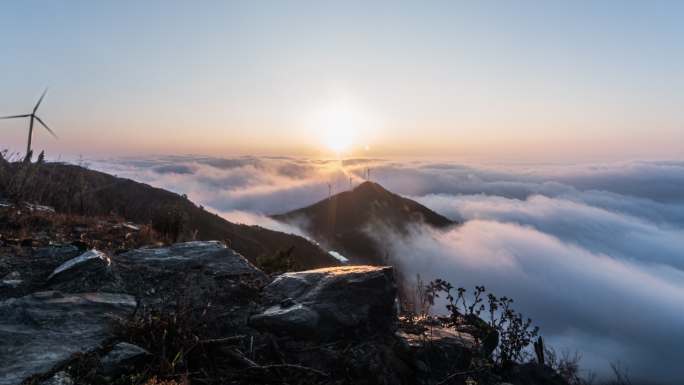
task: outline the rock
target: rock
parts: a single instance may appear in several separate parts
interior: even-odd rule
[[[439,326],[435,326],[420,334],[408,333],[404,331],[399,331],[395,334],[400,338],[411,348],[421,349],[426,344],[432,345],[447,346],[453,346],[461,349],[474,350],[477,346],[477,342],[472,335],[447,328]]]
[[[67,372],[61,371],[56,373],[50,378],[40,382],[40,385],[72,385],[76,383],[71,376]]]
[[[217,241],[192,241],[194,242],[177,243],[168,247],[136,249],[122,254],[118,257],[132,264],[138,264],[171,270],[182,270],[195,267],[202,267],[216,275],[222,275],[237,276],[244,275],[265,277],[264,273],[249,262],[241,255]]]
[[[165,301],[161,297],[169,298],[169,293],[178,293],[176,297],[195,304],[206,303],[209,299],[217,312],[221,307],[232,321],[246,318],[247,314],[228,313],[227,309],[237,303],[246,304],[257,298],[260,289],[271,279],[241,255],[217,241],[179,243],[166,247],[136,249],[115,256],[116,273],[120,276],[126,292],[137,294],[146,305],[155,306]]]
[[[27,202],[23,203],[25,204],[26,208],[30,210],[31,211],[46,212],[51,213],[55,213],[55,209],[54,208],[49,206],[36,204],[32,204]]]
[[[359,336],[377,332],[390,333],[394,331],[396,289],[392,267],[360,266],[345,266],[282,274],[264,288],[263,296],[268,308],[251,318],[251,323],[258,328],[281,334],[285,332],[323,339],[334,339],[349,336]]]
[[[15,288],[23,283],[23,280],[21,279],[21,275],[18,271],[13,271],[4,276],[0,281],[0,286],[4,286],[12,288]]]
[[[135,231],[139,231],[141,227],[130,222],[124,222],[122,223],[113,225],[112,228],[117,229],[124,228]]]
[[[95,249],[93,249],[65,262],[59,266],[48,276],[47,281],[50,282],[62,282],[74,279],[76,276],[86,274],[98,274],[107,271],[111,265],[111,260],[107,255]]]
[[[68,260],[60,265],[51,273],[47,279],[47,283],[50,289],[57,290],[63,292],[92,292],[96,291],[113,292],[118,292],[122,291],[122,286],[119,278],[112,269],[112,260],[105,254],[97,250],[93,249],[83,253],[76,257]]]
[[[477,341],[472,335],[439,326],[435,326],[420,334],[408,333],[404,331],[399,331],[395,334],[408,350],[408,361],[413,362],[419,373],[430,373],[431,378],[443,378],[456,368],[468,368],[473,354],[477,349]]]
[[[114,376],[126,373],[130,373],[150,355],[148,351],[138,346],[124,342],[115,344],[111,351],[101,358],[100,372],[106,376]]]
[[[18,298],[13,298],[0,302],[0,385],[15,385],[34,375],[45,373],[68,360],[72,354],[91,351],[99,347],[104,341],[112,336],[111,324],[116,320],[130,316],[136,308],[136,300],[131,296],[122,294],[102,293],[63,294],[56,291],[45,291]]]
[[[306,306],[301,304],[294,304],[288,307],[283,307],[281,304],[270,307],[261,313],[251,318],[251,323],[259,328],[276,331],[280,334],[285,333],[302,337],[316,333],[319,320],[319,316],[317,312]]]
[[[496,329],[479,317],[473,314],[465,316],[466,323],[457,327],[460,331],[475,336],[480,342],[479,350],[482,356],[487,357],[491,356],[499,344],[499,334]]]

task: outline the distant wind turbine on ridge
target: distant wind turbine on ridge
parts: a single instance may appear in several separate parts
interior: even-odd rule
[[[8,116],[0,117],[0,119],[26,118],[30,118],[28,138],[27,148],[26,153],[26,158],[24,159],[29,159],[31,152],[31,146],[34,120],[37,120],[53,137],[57,138],[57,136],[46,124],[42,119],[36,115],[36,111],[37,111],[47,92],[47,88],[46,88],[37,102],[31,113],[27,114]]]

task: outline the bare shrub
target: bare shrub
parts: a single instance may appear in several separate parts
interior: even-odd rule
[[[580,363],[582,356],[578,351],[573,353],[568,350],[564,350],[559,354],[551,347],[545,347],[544,351],[546,359],[546,364],[550,367],[570,385],[587,385],[593,382],[593,374],[589,373],[585,379],[580,376]]]
[[[615,379],[609,382],[608,385],[633,385],[630,378],[627,369],[622,363],[618,362],[616,363],[611,363],[611,369],[615,377]]]
[[[426,305],[433,306],[436,298],[443,294],[447,302],[446,307],[448,313],[444,320],[447,325],[457,327],[464,324],[468,324],[476,327],[477,332],[475,337],[479,339],[485,351],[494,350],[493,358],[496,364],[502,367],[506,367],[515,362],[523,362],[527,355],[526,349],[539,332],[538,327],[532,327],[532,319],[526,319],[512,308],[513,299],[506,297],[498,297],[491,293],[486,293],[485,286],[476,286],[470,299],[465,288],[457,288],[454,293],[454,286],[450,283],[439,278],[425,285],[424,292]],[[483,320],[480,316],[484,311],[488,316],[488,321]]]

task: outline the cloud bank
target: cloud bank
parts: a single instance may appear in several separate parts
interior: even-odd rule
[[[420,273],[424,279],[444,278],[459,286],[485,285],[495,293],[515,297],[517,309],[533,318],[550,344],[583,353],[582,366],[605,374],[610,362],[622,361],[637,382],[676,384],[684,375],[684,369],[678,362],[684,354],[684,175],[684,161],[632,162],[591,165],[470,165],[442,162],[361,159],[341,161],[270,157],[213,158],[194,156],[176,156],[138,159],[109,159],[90,162],[92,167],[188,195],[193,200],[233,221],[264,226],[281,231],[301,233],[300,229],[278,223],[265,216],[309,205],[328,196],[329,189],[337,193],[360,181],[370,167],[371,178],[392,191],[411,197],[440,213],[461,222],[461,226],[443,231],[417,227],[409,237],[376,233],[398,264],[411,273]]]

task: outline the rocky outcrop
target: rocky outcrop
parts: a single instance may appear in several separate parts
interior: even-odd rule
[[[240,291],[242,278],[264,282],[269,278],[239,254],[219,242],[187,242],[159,248],[136,249],[114,257],[93,249],[74,257],[74,249],[70,247],[46,247],[35,251],[34,259],[41,267],[54,263],[48,272],[32,274],[29,287],[47,287],[58,290],[42,291],[20,297],[5,299],[0,305],[0,385],[18,384],[29,377],[47,372],[69,359],[74,353],[83,353],[98,349],[104,341],[112,336],[112,321],[130,316],[136,308],[135,296],[141,296],[147,305],[159,302],[159,296],[174,293],[176,289],[191,300],[205,300],[208,292],[214,293],[214,308],[227,314],[224,319],[230,324],[232,315],[244,318],[244,311],[232,312],[230,306],[245,297]],[[132,368],[148,353],[132,344],[118,343],[103,357],[98,371],[105,376],[115,376]],[[3,277],[3,285],[18,285],[22,275],[13,273]],[[62,380],[58,375],[54,381]]]
[[[188,242],[165,247],[134,249],[121,254],[106,254],[93,250],[82,254],[70,247],[27,248],[34,258],[15,257],[4,262],[3,280],[24,280],[15,289],[0,289],[0,385],[17,385],[30,378],[32,383],[57,385],[121,382],[147,375],[168,374],[167,361],[174,359],[174,374],[191,373],[193,380],[221,380],[225,383],[285,383],[437,384],[486,360],[476,323],[466,322],[467,328],[447,328],[437,319],[413,321],[397,317],[395,280],[392,268],[375,266],[349,266],[285,273],[274,278],[265,274],[236,252],[219,242]],[[512,376],[495,376],[493,381],[478,383],[491,385],[506,381],[512,384],[560,385],[548,370],[521,365]],[[136,315],[114,333],[112,325],[116,320],[131,316],[136,309]],[[20,290],[34,292],[29,295],[16,295]],[[164,344],[168,335],[174,340],[170,345]],[[61,290],[42,291],[47,286]],[[22,266],[29,259],[30,266]]]
[[[394,329],[396,288],[392,268],[371,266],[347,266],[281,274],[265,288],[263,293],[267,307],[260,313],[251,318],[251,324],[260,329],[279,334],[291,333],[312,338],[328,340],[382,331],[390,334]]]
[[[159,302],[162,297],[170,298],[169,293],[176,293],[171,298],[183,298],[192,303],[202,303],[211,298],[215,306],[226,307],[222,311],[231,316],[245,318],[238,312],[229,310],[233,302],[241,300],[250,301],[251,289],[245,290],[245,284],[261,287],[268,282],[269,277],[237,252],[216,241],[202,242],[176,243],[167,247],[137,249],[118,255],[114,259],[114,270],[121,278],[126,292],[133,293],[143,299],[143,303],[148,304]]]
[[[120,255],[119,258],[126,263],[170,270],[182,271],[187,269],[200,268],[211,272],[216,275],[240,276],[240,275],[265,277],[264,273],[255,267],[243,256],[218,241],[195,241],[174,244],[169,247],[136,249]]]
[[[434,326],[423,332],[417,333],[409,333],[405,331],[398,331],[396,335],[403,346],[406,361],[412,362],[416,370],[418,379],[435,378],[443,378],[450,374],[454,367],[469,367],[474,352],[478,351],[478,343],[472,335],[440,326]],[[419,379],[417,383],[423,383]]]
[[[64,362],[74,353],[91,351],[99,347],[111,334],[112,322],[131,315],[137,305],[133,296],[122,294],[99,293],[64,294],[56,291],[45,291],[18,298],[13,298],[0,302],[0,363],[0,385],[15,385],[34,375],[44,373]]]

